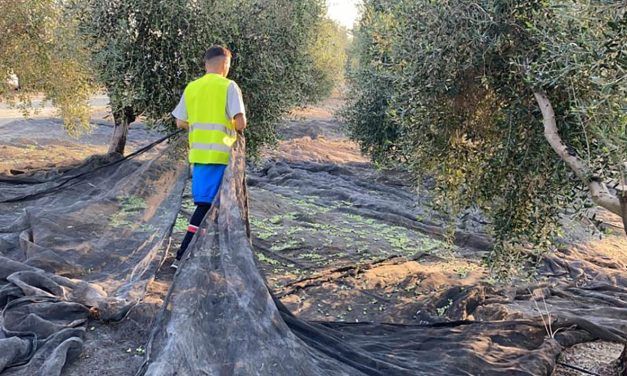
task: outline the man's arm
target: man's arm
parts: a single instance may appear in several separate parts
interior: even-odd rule
[[[189,124],[187,120],[188,118],[184,96],[182,96],[178,104],[172,113],[176,120],[176,124],[177,128],[188,130],[189,128]]]
[[[227,97],[227,113],[232,120],[232,123],[235,129],[239,132],[243,131],[247,125],[246,113],[241,92],[238,86],[235,82],[231,82],[231,83],[228,89]]]
[[[233,122],[235,129],[240,132],[244,130],[247,126],[247,122],[246,117],[244,113],[239,113],[234,117]]]
[[[187,130],[189,129],[189,123],[186,121],[178,119],[176,119],[176,124],[178,129],[179,128]]]

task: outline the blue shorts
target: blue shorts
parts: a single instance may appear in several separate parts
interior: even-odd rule
[[[192,172],[192,194],[195,204],[211,204],[219,190],[225,170],[228,165],[214,164],[194,164]]]

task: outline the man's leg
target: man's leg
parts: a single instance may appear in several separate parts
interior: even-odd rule
[[[211,207],[210,203],[213,201],[219,189],[222,180],[226,165],[206,164],[194,164],[192,178],[192,195],[197,207],[190,221],[187,232],[176,257],[177,261],[181,259],[199,226],[201,222]]]
[[[176,257],[177,261],[181,259],[193,237],[205,216],[211,207],[211,204],[198,204],[190,220],[186,234],[177,253]]]

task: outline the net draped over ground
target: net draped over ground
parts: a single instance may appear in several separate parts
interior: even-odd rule
[[[432,323],[421,325],[395,325],[370,323],[306,322],[295,317],[271,294],[255,264],[248,228],[243,141],[239,140],[219,194],[219,203],[208,215],[178,271],[155,326],[147,351],[147,360],[143,372],[148,375],[184,375],[205,374],[228,375],[430,375],[438,374],[537,375],[550,373],[562,346],[597,338],[624,342],[627,338],[624,284],[600,281],[584,288],[555,284],[553,289],[544,287],[547,299],[557,304],[560,297],[569,294],[577,303],[565,307],[551,328],[559,331],[555,338],[549,338],[540,319],[508,319],[506,307],[529,301],[529,295],[536,291],[491,291],[485,288],[450,290],[443,298],[451,301],[451,309],[462,317],[483,307],[486,319],[500,314],[502,321],[463,321]],[[551,260],[548,274],[559,275],[571,272],[563,269],[557,260]],[[489,313],[498,304],[502,309]],[[314,186],[326,183],[319,180]]]
[[[2,310],[0,340],[0,373],[8,375],[59,375],[65,364],[80,354],[86,325],[88,319],[121,320],[144,295],[147,285],[153,278],[164,257],[168,238],[179,208],[187,174],[185,165],[176,149],[176,142],[166,147],[159,147],[135,158],[123,160],[118,156],[92,158],[76,168],[58,172],[4,177],[0,181],[0,306]]]
[[[562,253],[547,257],[539,272],[547,278],[543,283],[515,288],[494,288],[489,286],[457,287],[442,293],[441,300],[448,303],[448,323],[437,317],[422,317],[422,325],[328,322],[307,322],[293,316],[270,292],[255,263],[250,237],[245,176],[244,141],[240,138],[223,182],[217,206],[209,213],[175,277],[146,349],[146,362],[141,372],[150,375],[184,375],[205,374],[228,375],[451,375],[538,375],[550,373],[563,346],[599,338],[624,343],[627,339],[627,295],[624,265],[607,269],[587,261],[583,255]],[[179,208],[187,171],[174,144],[139,157],[118,162],[94,158],[77,168],[57,173],[16,178],[7,177],[0,179],[0,305],[2,309],[0,341],[0,372],[4,375],[60,375],[64,366],[80,353],[87,320],[121,320],[142,297],[163,258],[166,240]],[[331,180],[341,178],[345,171],[337,168],[328,175],[313,175],[326,167],[309,163],[293,163],[276,166],[272,172],[255,177],[255,184],[271,187],[280,180],[287,192],[292,184],[318,191],[332,185]],[[531,301],[540,296],[554,307],[552,328],[556,338],[547,338],[546,330]],[[400,213],[403,209],[390,202],[381,207],[356,208],[371,216],[389,206]],[[337,193],[349,198],[359,191],[347,185]],[[94,171],[80,178],[67,180],[88,171]],[[469,243],[481,247],[481,238]],[[468,245],[467,236],[458,239]]]

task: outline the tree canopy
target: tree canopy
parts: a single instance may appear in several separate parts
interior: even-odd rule
[[[231,77],[240,84],[248,110],[250,126],[247,130],[248,150],[254,155],[262,144],[275,142],[275,122],[293,106],[305,103],[316,89],[303,90],[317,85],[314,59],[308,46],[315,42],[318,26],[322,21],[325,8],[321,0],[284,0],[270,1],[230,0],[226,1],[206,0],[193,1],[185,0],[94,0],[80,5],[84,10],[81,24],[83,34],[89,37],[99,81],[107,88],[114,112],[121,124],[131,122],[140,115],[153,122],[172,125],[169,113],[175,106],[186,84],[204,73],[201,58],[205,49],[214,44],[223,44],[234,52]]]
[[[519,1],[463,0],[436,2],[425,0],[366,0],[355,43],[356,65],[351,71],[349,102],[343,113],[351,135],[376,161],[406,165],[418,176],[435,177],[436,202],[455,215],[468,207],[479,206],[490,216],[497,244],[491,261],[507,260],[521,256],[512,245],[532,243],[539,249],[547,249],[560,233],[559,220],[565,212],[580,213],[591,204],[585,197],[590,193],[595,202],[620,215],[620,184],[627,159],[626,68],[625,41],[627,37],[626,7],[619,2],[548,0]],[[550,124],[549,104],[554,113],[554,128]]]
[[[201,58],[204,51],[213,44],[223,44],[234,52],[231,77],[240,84],[248,110],[250,127],[247,131],[248,151],[255,155],[261,145],[275,142],[275,126],[281,116],[295,106],[318,100],[329,94],[343,67],[346,32],[324,17],[326,9],[323,0],[279,0],[275,1],[231,0],[222,1],[212,0],[91,0],[87,1],[19,0],[14,2],[1,2],[0,8],[7,16],[0,19],[0,87],[0,95],[13,103],[20,101],[26,109],[33,94],[43,93],[58,107],[68,129],[73,132],[87,128],[89,121],[88,99],[96,88],[105,90],[110,99],[116,127],[110,151],[123,153],[128,126],[140,116],[149,123],[168,127],[173,126],[170,115],[187,83],[203,74]],[[19,91],[12,91],[5,81],[16,74],[22,84]]]
[[[78,25],[75,18],[68,14],[63,3],[55,0],[16,0],[0,2],[0,86],[0,98],[14,105],[20,104],[27,114],[34,95],[41,94],[57,108],[69,133],[76,134],[89,128],[89,98],[96,88],[89,62],[89,53],[84,42],[76,33]],[[19,80],[19,91],[7,84],[10,78],[17,76]]]

